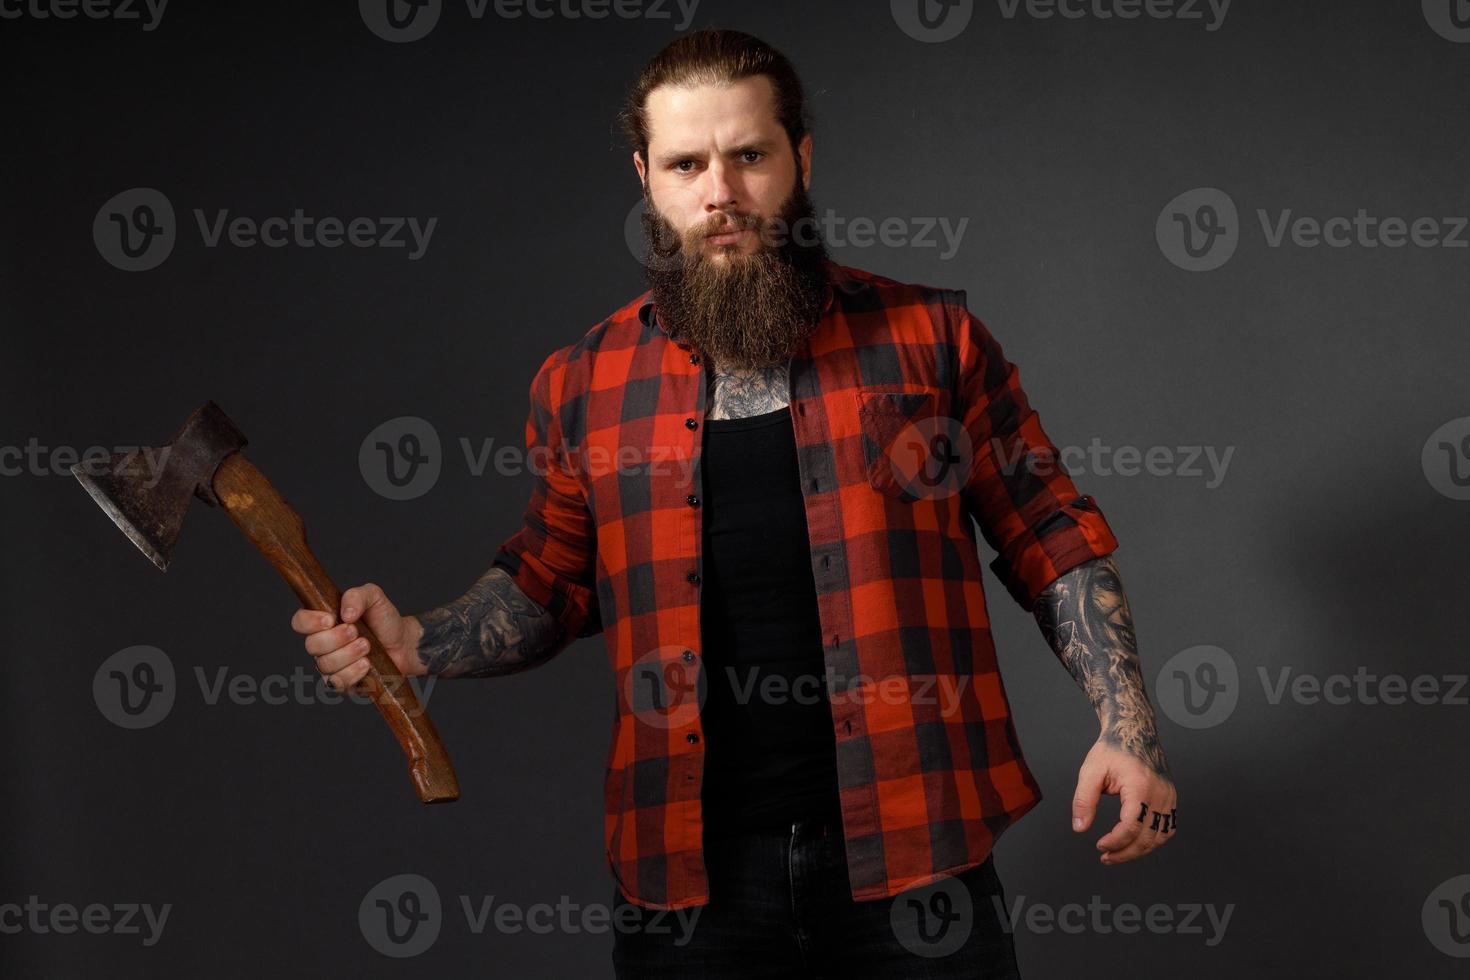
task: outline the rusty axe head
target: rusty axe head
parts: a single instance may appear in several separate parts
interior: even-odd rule
[[[172,439],[161,448],[142,448],[111,456],[105,466],[82,462],[69,468],[106,514],[155,565],[165,571],[192,498],[196,496],[212,506],[219,504],[212,487],[215,472],[226,457],[246,445],[247,439],[211,400],[192,413]]]

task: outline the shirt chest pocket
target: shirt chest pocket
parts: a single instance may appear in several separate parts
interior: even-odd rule
[[[958,494],[969,476],[972,460],[970,441],[962,425],[950,415],[951,394],[944,389],[909,389],[905,390],[858,388],[855,393],[864,467],[868,483],[877,491],[906,504],[920,499],[938,501]]]

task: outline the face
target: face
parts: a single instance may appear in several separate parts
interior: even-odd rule
[[[644,232],[648,254],[659,258],[644,265],[660,319],[673,334],[690,342],[708,355],[718,371],[773,368],[787,361],[819,320],[826,286],[825,255],[806,188],[809,180],[811,137],[803,137],[796,154],[776,116],[773,87],[768,78],[758,76],[726,86],[661,87],[650,93],[645,105],[651,134],[647,167],[637,153],[634,160],[645,190]]]
[[[804,136],[795,155],[786,132],[776,116],[773,84],[767,76],[756,76],[729,84],[691,87],[660,86],[647,95],[646,107],[649,135],[648,162],[635,152],[633,162],[655,212],[680,234],[682,250],[726,266],[770,246],[771,224],[800,181],[804,191],[810,183],[811,136]]]

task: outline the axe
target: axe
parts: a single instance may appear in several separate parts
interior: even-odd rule
[[[81,462],[70,470],[124,534],[161,570],[166,570],[192,496],[224,509],[241,531],[275,567],[305,607],[338,616],[341,594],[307,545],[303,519],[240,451],[248,441],[212,400],[193,412],[172,439],[160,450],[143,448],[111,456],[106,470]],[[438,733],[414,692],[362,617],[355,626],[370,645],[368,674],[361,681],[408,757],[410,775],[421,803],[451,802],[460,796],[456,776]],[[144,464],[146,458],[162,462],[152,474]]]

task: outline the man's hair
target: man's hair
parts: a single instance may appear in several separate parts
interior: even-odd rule
[[[713,84],[724,85],[752,76],[767,75],[773,84],[776,116],[788,135],[795,156],[801,140],[810,129],[802,85],[793,65],[782,53],[755,36],[732,30],[704,30],[685,35],[668,44],[643,68],[619,116],[625,137],[632,148],[648,163],[649,134],[646,105],[649,92],[662,85],[689,86]]]

